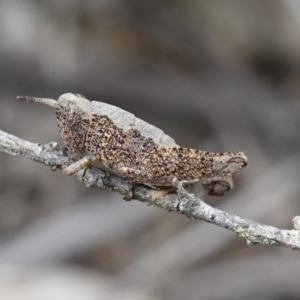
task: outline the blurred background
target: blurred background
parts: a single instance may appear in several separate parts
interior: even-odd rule
[[[55,114],[50,108],[18,102],[15,97],[22,94],[56,99],[65,92],[81,93],[88,98],[114,104],[159,127],[175,139],[179,145],[211,151],[246,151],[250,164],[235,182],[235,188],[222,198],[206,197],[208,203],[228,212],[281,228],[292,229],[292,216],[300,215],[300,2],[296,0],[184,0],[138,0],[63,0],[44,1],[32,0],[0,0],[0,129],[32,142],[46,143],[52,141],[62,142],[56,125]],[[119,299],[163,300],[168,299],[300,299],[299,270],[299,253],[283,248],[259,245],[248,247],[245,241],[231,232],[200,221],[190,221],[178,214],[165,212],[135,201],[124,202],[119,194],[87,189],[74,178],[65,176],[27,159],[0,153],[0,299],[19,300],[70,299],[74,300]]]

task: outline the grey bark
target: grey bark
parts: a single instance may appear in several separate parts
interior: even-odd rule
[[[292,249],[300,250],[300,231],[294,229],[290,230],[281,229],[266,225],[222,211],[207,204],[194,194],[188,193],[178,181],[174,180],[174,190],[153,190],[152,188],[142,185],[133,185],[127,180],[114,175],[93,166],[87,168],[76,173],[75,177],[88,187],[110,190],[120,193],[126,199],[134,199],[160,208],[166,210],[183,214],[190,218],[205,221],[235,232],[241,237],[245,238],[249,246],[257,243],[282,246]],[[20,155],[48,166],[53,170],[59,169],[72,163],[71,159],[61,146],[53,142],[43,145],[29,142],[9,134],[0,130],[0,150],[11,155]]]

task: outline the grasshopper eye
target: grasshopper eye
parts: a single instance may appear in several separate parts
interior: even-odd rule
[[[239,163],[243,163],[244,166],[247,166],[247,159],[242,157],[234,157],[230,159],[229,158],[228,163],[232,163],[234,162]]]

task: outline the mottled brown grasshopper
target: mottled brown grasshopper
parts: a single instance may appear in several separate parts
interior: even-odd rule
[[[243,167],[247,166],[247,156],[242,152],[215,153],[193,149],[179,147],[174,140],[158,128],[145,122],[126,111],[112,105],[101,102],[91,101],[78,94],[67,93],[60,96],[57,101],[50,99],[27,96],[19,96],[18,99],[48,105],[56,110],[57,122],[61,135],[69,150],[81,158],[63,170],[64,174],[71,175],[95,161],[100,161],[106,169],[117,175],[128,178],[134,183],[146,184],[153,186],[171,186],[174,177],[185,184],[200,181],[209,194],[218,196],[232,188],[232,176],[240,173]]]

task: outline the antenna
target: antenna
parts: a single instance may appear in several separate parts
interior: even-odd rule
[[[40,98],[32,96],[17,96],[17,99],[20,100],[25,101],[29,103],[38,103],[43,104],[49,106],[53,108],[57,108],[58,107],[57,102],[56,100],[45,98]]]

